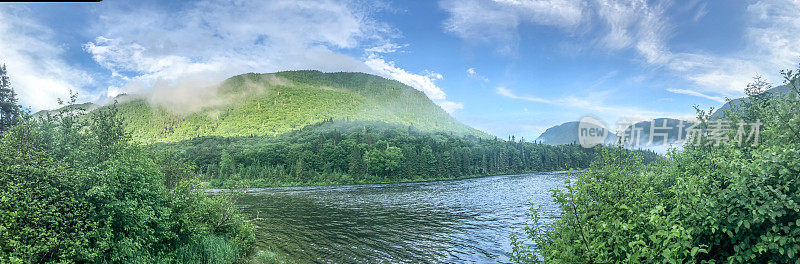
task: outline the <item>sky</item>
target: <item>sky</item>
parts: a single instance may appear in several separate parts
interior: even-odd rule
[[[800,0],[721,1],[567,0],[464,0],[388,1],[290,0],[262,1],[216,0],[178,1],[105,1],[98,3],[0,3],[0,63],[7,64],[9,75],[23,105],[34,111],[57,108],[57,98],[68,98],[70,91],[77,91],[80,101],[107,102],[120,93],[152,93],[165,97],[189,94],[239,73],[309,69],[325,71],[359,71],[392,78],[424,92],[430,99],[461,122],[494,135],[534,138],[549,127],[593,115],[612,125],[621,120],[644,120],[661,117],[692,119],[695,105],[705,108],[722,106],[726,98],[738,98],[756,74],[779,86],[781,82],[780,70],[796,68],[800,59]]]

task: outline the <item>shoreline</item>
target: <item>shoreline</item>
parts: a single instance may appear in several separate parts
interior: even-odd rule
[[[546,171],[536,171],[516,173],[508,173],[464,176],[462,177],[437,178],[418,180],[388,181],[382,182],[344,183],[338,184],[334,183],[330,184],[321,183],[295,184],[276,185],[259,187],[247,187],[233,188],[233,190],[241,191],[245,193],[270,189],[304,188],[323,187],[329,187],[333,186],[338,187],[352,187],[376,185],[401,184],[414,184],[436,182],[443,182],[470,179],[475,179],[499,176],[508,176],[528,174],[568,174],[581,173],[587,170],[583,169],[574,169],[572,170]],[[231,188],[203,188],[203,191],[210,194],[214,194],[231,190]]]

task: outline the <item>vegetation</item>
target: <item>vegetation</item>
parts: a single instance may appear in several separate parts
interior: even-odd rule
[[[225,263],[244,262],[253,252],[254,228],[238,214],[229,195],[209,196],[199,190],[191,169],[165,154],[152,153],[130,141],[114,105],[95,112],[89,118],[81,117],[79,111],[62,111],[54,115],[47,114],[39,118],[25,117],[0,135],[0,234],[0,263]]]
[[[508,140],[488,139],[472,136],[459,136],[449,133],[420,131],[413,126],[402,126],[376,122],[328,120],[324,122],[277,136],[243,137],[228,138],[218,137],[202,137],[180,142],[154,145],[156,149],[173,152],[197,168],[213,186],[218,187],[236,184],[251,187],[320,184],[338,184],[415,181],[438,179],[450,179],[471,176],[559,170],[588,167],[601,148],[586,149],[576,144],[554,146],[530,143],[512,137]],[[640,152],[647,157],[647,163],[660,158],[653,152]]]
[[[424,131],[445,131],[489,138],[486,134],[460,123],[431,101],[421,92],[399,82],[363,73],[324,73],[317,71],[290,71],[266,74],[249,73],[232,77],[221,83],[216,89],[217,93],[212,98],[202,102],[187,103],[177,99],[159,103],[150,98],[133,95],[123,95],[119,97],[119,112],[134,140],[141,143],[174,142],[202,136],[220,136],[225,137],[277,135],[331,119],[376,121],[405,126],[412,125]]]
[[[6,65],[1,65],[0,68],[0,131],[6,130],[17,123],[19,118],[20,108],[17,104],[16,94],[10,83],[10,80],[7,74],[7,70]]]
[[[746,89],[751,100],[743,100],[725,115],[726,120],[710,119],[709,112],[698,110],[700,123],[705,133],[711,133],[713,127],[721,122],[735,125],[740,121],[762,123],[757,145],[754,139],[737,138],[737,128],[719,134],[732,140],[720,144],[704,139],[680,152],[671,152],[665,160],[649,166],[642,163],[640,156],[623,153],[618,150],[605,150],[591,168],[561,190],[553,191],[555,200],[561,209],[553,223],[543,225],[540,220],[543,216],[533,209],[525,229],[529,241],[512,235],[513,260],[519,263],[679,263],[800,263],[800,135],[800,88],[800,73],[789,71],[783,73],[791,93],[764,95],[769,86],[759,78]]]

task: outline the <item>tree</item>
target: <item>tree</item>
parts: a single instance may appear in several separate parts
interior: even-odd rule
[[[366,168],[365,164],[363,160],[362,150],[361,146],[355,144],[353,147],[350,157],[349,170],[351,175],[357,176],[361,176],[366,173]]]
[[[384,150],[378,149],[374,149],[367,152],[368,163],[370,171],[378,175],[385,176],[391,176],[397,173],[400,169],[404,159],[403,154],[401,149],[397,147],[389,147]]]
[[[12,87],[11,87],[9,78],[7,74],[7,69],[4,63],[0,68],[0,131],[4,131],[18,122],[20,112],[20,108],[17,104],[17,99],[16,94]]]

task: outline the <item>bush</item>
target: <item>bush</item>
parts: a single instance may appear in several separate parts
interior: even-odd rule
[[[74,111],[61,113],[35,120],[29,117],[0,136],[0,262],[8,263],[231,263],[250,255],[254,238],[253,227],[239,216],[229,200],[225,196],[209,197],[196,189],[196,182],[182,174],[189,170],[159,158],[131,143],[113,106],[85,117]]]
[[[618,151],[608,151],[585,173],[581,174],[563,190],[556,190],[553,194],[561,212],[554,223],[542,226],[538,220],[541,216],[534,210],[525,231],[532,244],[512,235],[513,260],[520,263],[648,263],[800,263],[800,139],[800,126],[798,73],[786,72],[787,83],[792,89],[791,94],[762,97],[763,88],[750,86],[748,90],[753,99],[731,112],[729,121],[764,122],[758,146],[736,142],[717,145],[706,142],[687,147],[681,152],[671,152],[664,162],[644,166],[637,158],[620,155]],[[706,125],[712,122],[706,112],[699,111],[701,124]],[[755,86],[764,86],[758,78]],[[734,139],[735,130],[728,135]]]

